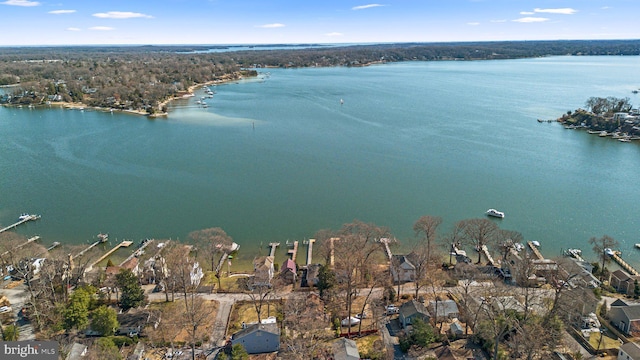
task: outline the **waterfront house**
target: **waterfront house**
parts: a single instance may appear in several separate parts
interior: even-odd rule
[[[399,311],[399,320],[402,327],[406,329],[416,318],[420,318],[427,323],[430,321],[431,316],[429,312],[425,306],[421,302],[414,300],[410,300],[400,306]]]
[[[455,301],[451,300],[438,300],[436,301],[430,301],[428,308],[429,312],[436,318],[436,321],[443,321],[447,319],[451,319],[459,317],[459,310],[457,305]]]
[[[333,360],[359,360],[360,357],[356,342],[350,339],[342,337],[333,342]]]
[[[283,264],[281,269],[281,273],[280,275],[283,280],[288,284],[290,284],[295,283],[297,275],[296,266],[295,262],[291,259],[287,259]]]
[[[628,343],[621,345],[618,351],[618,355],[617,360],[640,360],[640,344],[633,342],[628,342]]]
[[[408,282],[415,281],[416,273],[416,267],[414,263],[416,259],[416,255],[413,253],[406,255],[393,255],[391,259],[391,264],[390,268],[392,277],[394,282]]]
[[[633,294],[635,286],[635,281],[640,280],[640,276],[632,276],[626,272],[619,269],[611,273],[610,285],[615,288],[617,292],[624,294]]]
[[[624,333],[633,336],[640,336],[640,304],[627,304],[621,301],[617,301],[610,305],[612,306],[608,313],[610,323],[615,326]]]
[[[254,259],[254,277],[253,286],[271,286],[271,281],[274,275],[274,256],[262,256]]]
[[[252,324],[232,335],[231,342],[232,345],[241,344],[249,354],[255,354],[275,352],[279,350],[280,344],[280,332],[278,326],[274,321],[269,323]]]

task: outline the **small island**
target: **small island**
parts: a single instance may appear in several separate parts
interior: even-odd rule
[[[640,140],[640,110],[632,108],[629,98],[621,98],[609,97],[605,98],[597,97],[591,97],[586,102],[586,109],[578,109],[574,111],[569,111],[556,120],[567,129],[586,129],[589,134],[596,134],[601,137],[605,137],[609,136],[621,142],[629,142],[633,140]]]

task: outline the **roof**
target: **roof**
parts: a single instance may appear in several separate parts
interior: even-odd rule
[[[334,360],[355,360],[360,359],[359,353],[356,342],[352,340],[342,337],[335,341],[333,344]]]
[[[232,340],[236,340],[253,333],[260,332],[264,332],[271,333],[276,335],[280,335],[279,329],[276,323],[263,323],[259,324],[254,324],[250,325],[243,329],[237,332],[232,335]]]
[[[624,301],[622,299],[618,299],[609,305],[612,307],[628,306],[628,304]]]
[[[437,312],[436,317],[445,317],[451,314],[456,314],[460,312],[455,301],[451,300],[443,300],[445,301],[437,300]],[[436,301],[429,301],[429,307],[432,311],[436,311]]]
[[[636,320],[640,320],[640,304],[631,304],[633,305],[622,306],[611,309],[611,311],[619,310],[620,311],[631,321]]]
[[[494,309],[502,311],[509,310],[513,310],[517,312],[521,312],[525,310],[523,305],[516,298],[512,296],[504,296],[500,297],[495,297],[491,298],[491,303]]]
[[[611,273],[611,276],[616,278],[616,279],[620,281],[624,281],[630,279],[631,275],[622,270],[619,269]]]
[[[259,257],[255,259],[254,260],[254,268],[256,271],[259,270],[268,270],[273,268],[274,258],[273,256],[262,256],[264,257]]]
[[[639,360],[640,358],[640,345],[634,342],[629,342],[620,346],[620,350],[622,350],[631,357],[631,359],[635,360]]]
[[[66,358],[68,360],[79,359],[85,355],[86,354],[87,346],[79,343],[74,343],[71,348]]]
[[[405,317],[409,317],[418,313],[425,315],[430,317],[430,314],[426,308],[422,303],[415,300],[411,300],[401,305],[399,311],[401,315]]]
[[[287,259],[283,264],[281,271],[283,272],[290,271],[294,273],[296,272],[296,266],[295,262],[291,259]]]
[[[392,258],[392,262],[393,266],[397,267],[401,267],[405,269],[411,269],[415,270],[415,265],[411,262],[410,258],[412,257],[410,253],[409,255],[393,255]]]

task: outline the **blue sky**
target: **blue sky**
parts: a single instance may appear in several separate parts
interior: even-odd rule
[[[411,42],[586,39],[640,39],[640,0],[387,0],[379,2],[340,0],[180,0],[127,1],[115,0],[98,1],[91,0],[0,0],[0,14],[2,33],[0,45],[159,44],[227,44]]]

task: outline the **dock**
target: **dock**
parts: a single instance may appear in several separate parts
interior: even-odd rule
[[[4,228],[0,229],[0,233],[1,233],[14,228],[29,221],[34,221],[39,219],[42,217],[39,215],[28,215],[17,222],[8,226]]]
[[[126,262],[130,261],[133,257],[138,257],[144,253],[144,249],[154,241],[150,239],[146,239],[136,251],[135,251],[128,257],[123,261],[121,262],[119,266],[123,266]]]
[[[30,238],[26,241],[26,242],[16,246],[11,249],[13,250],[21,248],[31,243],[39,240],[40,238],[40,236],[35,236]],[[1,256],[3,256],[9,253],[11,250],[8,250],[1,254],[0,255]]]
[[[383,245],[385,252],[386,255],[389,261],[393,260],[392,259],[392,253],[390,249],[389,244],[391,240],[388,238],[382,238],[379,240],[382,245],[383,243]]]
[[[313,244],[315,243],[315,239],[309,239],[308,242],[307,260],[306,264],[307,266],[311,265],[312,261],[312,254]]]
[[[269,243],[269,245],[271,248],[269,256],[275,256],[275,252],[277,247],[280,246],[280,243]]]
[[[60,242],[55,242],[51,244],[47,249],[47,251],[51,251],[52,250],[60,245]]]
[[[613,260],[624,270],[631,275],[635,276],[640,275],[636,270],[619,256],[619,254],[614,252],[612,255],[610,255]]]
[[[288,250],[288,255],[291,255],[291,259],[295,264],[299,242],[300,241],[294,241],[293,244],[293,248]]]
[[[102,243],[106,242],[108,239],[108,235],[98,234],[99,240],[90,245],[85,249],[80,252],[74,256],[72,257],[75,258],[79,257],[83,255],[88,251],[99,244]]]
[[[215,271],[216,276],[219,276],[221,270],[223,265],[224,265],[224,261],[228,259],[229,254],[226,252],[224,252],[221,256]]]
[[[118,244],[113,248],[106,253],[88,267],[90,269],[108,257],[120,248],[123,247],[127,247],[129,246],[134,242],[125,240]]]
[[[538,260],[544,260],[544,258],[542,254],[540,252],[537,246],[534,245],[532,241],[527,241],[527,244],[534,255]]]
[[[490,265],[495,266],[495,262],[490,253],[486,245],[482,245],[481,249],[480,249],[482,253],[488,261],[488,262]]]

